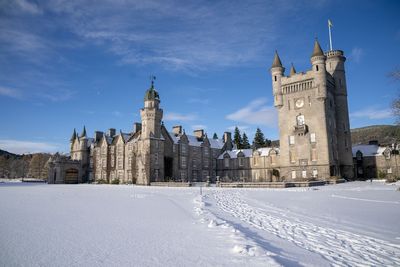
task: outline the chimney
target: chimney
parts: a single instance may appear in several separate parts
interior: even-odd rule
[[[178,126],[173,126],[172,130],[175,135],[179,135],[182,134],[182,126],[180,125],[176,125]]]
[[[95,131],[94,137],[96,142],[100,141],[103,135],[103,132],[99,131]]]
[[[231,132],[224,132],[224,141],[226,145],[226,150],[232,150],[233,147],[232,144]]]
[[[142,128],[142,124],[137,122],[135,122],[133,128],[133,133],[135,133],[141,130]]]
[[[204,137],[204,130],[202,129],[198,129],[200,130],[194,130],[193,133],[196,138],[200,140],[202,140]]]
[[[107,133],[110,137],[114,137],[116,133],[116,129],[114,128],[109,128],[108,133]]]

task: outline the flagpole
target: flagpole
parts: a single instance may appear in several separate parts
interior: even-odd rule
[[[329,20],[328,19],[328,23],[329,35],[330,47],[330,51],[334,50],[332,48],[332,43],[331,28],[331,24]]]

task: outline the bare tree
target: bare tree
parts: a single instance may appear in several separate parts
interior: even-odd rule
[[[395,98],[392,103],[392,111],[396,118],[397,122],[397,124],[400,124],[400,96],[399,96]],[[395,81],[398,82],[400,82],[400,68],[396,69],[388,75]]]
[[[47,171],[46,164],[49,158],[49,156],[48,154],[38,153],[39,154],[34,154],[30,163],[29,168],[29,172],[32,177],[42,179],[47,177]]]

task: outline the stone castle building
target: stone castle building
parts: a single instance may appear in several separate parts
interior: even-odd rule
[[[74,130],[71,140],[70,154],[71,160],[80,162],[82,177],[82,181],[112,182],[116,180],[125,183],[131,182],[148,186],[152,182],[160,182],[172,180],[185,182],[215,180],[219,178],[224,181],[261,182],[286,181],[297,181],[315,179],[323,180],[338,177],[352,178],[354,174],[347,97],[347,89],[344,63],[346,59],[342,50],[323,52],[316,40],[311,57],[311,69],[297,74],[292,64],[289,75],[285,75],[285,70],[277,53],[270,68],[274,100],[274,105],[278,112],[280,139],[280,147],[238,150],[233,146],[230,133],[224,133],[224,140],[208,138],[203,130],[194,131],[194,135],[188,135],[178,125],[170,133],[162,123],[163,111],[160,107],[160,97],[152,82],[151,87],[145,92],[144,106],[140,111],[142,123],[135,123],[131,133],[116,132],[114,128],[105,133],[96,131],[93,138],[87,138],[86,129],[78,136]],[[55,179],[49,171],[49,183],[61,182],[63,174],[59,174],[59,180]],[[52,164],[53,168],[58,169],[57,164]]]

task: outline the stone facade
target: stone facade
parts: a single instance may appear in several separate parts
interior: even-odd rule
[[[318,41],[315,41],[313,52],[311,56],[311,62],[312,68],[304,73],[297,73],[292,65],[289,75],[285,76],[282,64],[276,52],[271,70],[274,104],[278,112],[280,137],[280,157],[279,161],[281,178],[285,180],[308,179],[312,177],[320,177],[326,179],[332,176],[341,176],[347,178],[353,178],[353,168],[349,119],[348,113],[346,80],[344,66],[345,59],[343,51],[337,50],[323,53]]]
[[[163,111],[160,107],[160,97],[153,84],[145,93],[144,106],[140,111],[141,123],[135,123],[133,131],[129,133],[116,133],[115,129],[110,129],[105,133],[96,130],[93,138],[88,138],[85,127],[80,137],[74,132],[71,141],[71,159],[80,161],[83,172],[88,181],[110,183],[117,181],[123,183],[134,183],[144,185],[148,185],[152,182],[178,181],[185,182],[216,180],[216,160],[225,144],[220,139],[209,139],[203,130],[196,130],[193,135],[188,135],[183,131],[181,126],[175,126],[171,132],[167,131],[162,122]]]
[[[71,140],[71,159],[81,163],[82,181],[93,181],[109,183],[115,181],[148,185],[152,182],[178,181],[183,182],[220,180],[230,182],[234,181],[245,182],[300,182],[306,180],[329,180],[335,177],[354,178],[354,172],[347,99],[347,90],[344,63],[346,59],[343,52],[339,50],[324,52],[315,40],[311,61],[311,69],[305,72],[297,73],[292,65],[289,75],[285,75],[285,70],[277,53],[270,68],[274,101],[279,116],[280,147],[238,150],[233,146],[230,133],[224,133],[224,141],[217,139],[209,139],[203,130],[195,131],[193,135],[187,135],[181,126],[174,126],[170,133],[162,123],[163,111],[160,107],[160,97],[153,84],[145,93],[144,106],[140,111],[141,123],[135,123],[132,132],[126,133],[112,129],[105,133],[96,130],[93,138],[87,137],[86,128],[79,137],[74,130]]]
[[[375,143],[371,143],[368,145],[359,145],[353,146],[354,173],[354,177],[361,180],[375,178],[384,178],[391,179],[395,178],[400,177],[400,166],[399,149],[398,145],[386,146],[380,146]]]

